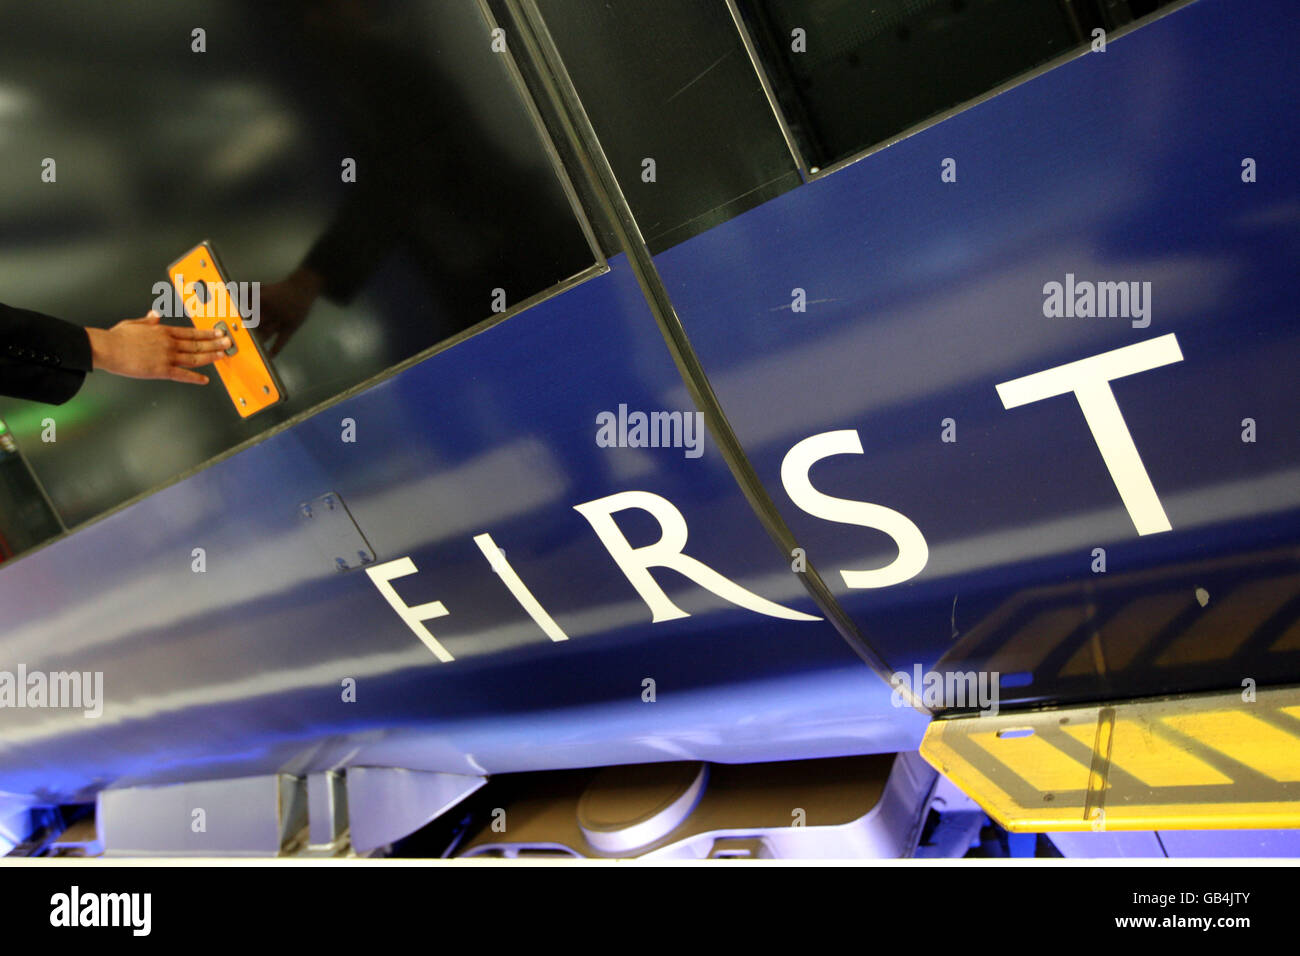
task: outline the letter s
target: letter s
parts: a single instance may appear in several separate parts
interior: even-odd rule
[[[811,467],[823,458],[839,454],[863,454],[863,449],[856,430],[842,430],[818,434],[800,441],[786,455],[781,466],[781,478],[786,491],[797,506],[813,516],[826,520],[878,529],[894,539],[899,552],[894,561],[882,568],[862,571],[840,570],[847,587],[858,589],[886,587],[906,581],[920,573],[928,562],[928,546],[923,535],[914,523],[901,513],[880,505],[829,496],[815,489],[808,478]]]

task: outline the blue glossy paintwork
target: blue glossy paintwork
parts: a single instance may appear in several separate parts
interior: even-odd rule
[[[1034,594],[1035,587],[1087,580],[1088,550],[1103,543],[1127,600],[1144,592],[1136,567],[1166,573],[1183,598],[1207,581],[1213,599],[1261,575],[1293,576],[1298,498],[1293,375],[1297,347],[1291,286],[1299,204],[1292,179],[1294,70],[1283,58],[1296,33],[1281,4],[1256,3],[1253,20],[1218,2],[1197,4],[834,175],[796,190],[658,257],[671,293],[737,432],[796,534],[867,635],[897,667],[934,660],[976,632],[974,664],[1006,651],[1001,631],[975,625],[1006,602],[1082,605],[1077,592]],[[815,612],[710,445],[698,461],[673,450],[597,448],[594,417],[602,410],[688,408],[684,388],[625,262],[610,271],[69,537],[0,569],[0,668],[103,670],[108,703],[99,721],[61,712],[0,711],[0,790],[66,800],[101,786],[367,764],[466,772],[495,772],[661,759],[766,760],[915,748],[925,721],[890,697],[825,622],[791,624],[738,609],[665,571],[655,576],[690,618],[651,625],[649,612],[573,505],[626,489],[653,491],[674,502],[692,528],[687,552],[767,598]],[[997,403],[996,382],[1173,330],[1187,360],[1118,384],[1115,390],[1176,531],[1138,540],[1075,408],[1067,398],[1009,412]],[[806,435],[857,427],[868,454],[821,464],[812,477],[826,492],[885,503],[913,517],[931,541],[931,563],[917,580],[882,592],[848,592],[834,570],[887,561],[885,541],[803,515],[783,496],[778,473],[784,451]],[[303,536],[294,506],[328,491],[340,492],[381,561],[410,555],[421,573],[394,583],[409,605],[442,600],[451,614],[428,625],[458,659],[438,664],[360,572],[336,574]],[[1099,320],[1043,320],[1040,286],[1065,274],[1155,282],[1155,320],[1145,333]],[[1186,686],[1201,669],[1129,668],[1131,684],[1056,664],[1014,691],[1024,698]],[[471,540],[487,531],[571,640],[553,645],[509,596]],[[1297,678],[1295,656],[1258,654],[1260,682]],[[619,519],[635,545],[653,541],[654,527],[630,514]],[[1258,159],[1261,182],[1246,187],[1237,178],[1241,155]],[[1249,414],[1260,422],[1260,442],[1242,446],[1238,422]],[[959,184],[939,183],[939,159],[959,158]],[[939,443],[939,419],[958,419],[958,444]],[[809,313],[789,312],[791,287],[808,289]],[[340,441],[342,418],[356,420],[357,443]],[[356,703],[341,701],[341,680],[358,680]],[[191,571],[193,548],[206,548],[206,573]],[[644,678],[656,680],[657,701],[642,701]],[[1219,662],[1216,684],[1237,681]],[[1182,568],[1193,556],[1219,564]]]
[[[616,260],[612,270],[245,451],[0,571],[7,618],[0,667],[104,672],[107,704],[99,720],[57,711],[0,710],[0,790],[63,798],[109,781],[186,779],[373,763],[462,772],[495,772],[687,757],[733,761],[914,748],[925,720],[890,706],[888,688],[863,667],[826,622],[790,624],[736,608],[671,573],[660,572],[662,586],[691,617],[657,624],[574,505],[625,489],[651,490],[675,502],[692,527],[687,552],[753,590],[807,612],[816,612],[773,548],[712,446],[694,460],[678,449],[605,449],[595,445],[595,415],[626,402],[632,409],[658,409],[680,380],[627,266]],[[428,624],[457,660],[440,664],[385,603],[363,571],[339,574],[312,549],[295,506],[326,491],[340,492],[381,562],[410,555],[421,574],[393,582],[409,605],[441,599],[451,614]],[[552,643],[516,604],[471,539],[486,531],[571,639]],[[623,525],[635,544],[652,542],[653,524],[630,515]],[[357,679],[357,702],[342,703],[341,680]],[[356,443],[340,441],[345,417],[356,420]],[[206,572],[191,570],[195,547],[206,549]],[[641,700],[646,677],[656,680],[655,702]]]
[[[1300,679],[1300,643],[1274,640],[1300,616],[1300,569],[1293,549],[1300,527],[1300,430],[1296,429],[1300,328],[1296,321],[1295,263],[1300,256],[1300,181],[1291,173],[1299,147],[1296,49],[1300,26],[1290,2],[1198,2],[844,169],[762,206],[657,257],[660,272],[736,432],[802,545],[863,631],[891,665],[1000,670],[1017,674],[1003,699],[1121,696]],[[1139,539],[1072,395],[1006,410],[994,389],[997,383],[1172,332],[1185,360],[1115,382],[1113,390],[1174,530]],[[880,503],[911,517],[929,541],[929,565],[904,585],[873,591],[849,590],[837,570],[881,567],[897,552],[883,533],[815,519],[796,508],[780,486],[780,462],[793,443],[816,432],[856,428],[866,454],[831,458],[813,467],[812,483],[828,494]],[[1071,274],[1088,279],[1152,282],[1151,327],[1139,330],[1123,319],[1043,317],[1043,285]],[[1261,596],[1242,589],[1276,578],[1283,612],[1254,629]],[[1114,617],[1128,608],[1144,619],[1152,644],[1137,651]],[[1170,631],[1162,615],[1133,603],[1156,594],[1169,598]],[[1094,629],[1110,644],[1102,669],[1085,646]],[[1194,625],[1235,592],[1236,604],[1198,631]],[[1257,160],[1258,182],[1242,183],[1242,157]],[[1107,549],[1107,575],[1090,571],[1096,546]],[[958,182],[941,182],[941,161],[956,159]],[[1257,443],[1240,440],[1245,417],[1257,421]],[[941,421],[956,421],[957,442],[941,442]],[[795,287],[806,290],[807,312],[790,309]],[[1193,597],[1200,586],[1210,599],[1204,611]]]
[[[1218,858],[1279,858],[1300,856],[1300,832],[1293,830],[1224,830],[1202,831],[1170,830],[1157,833],[1145,831],[1085,832],[1052,833],[1051,840],[1064,856],[1083,858],[1186,858],[1195,859]]]

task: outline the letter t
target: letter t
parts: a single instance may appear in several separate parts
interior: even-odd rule
[[[1139,535],[1145,535],[1171,530],[1171,525],[1164,511],[1110,387],[1111,380],[1182,361],[1183,357],[1175,335],[1171,333],[1160,337],[1107,352],[999,384],[996,388],[1005,408],[1009,409],[1073,391],[1098,448]]]

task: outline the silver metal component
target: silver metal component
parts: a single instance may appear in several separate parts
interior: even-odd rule
[[[776,856],[768,842],[763,837],[720,837],[714,840],[708,856],[709,859],[768,859]]]
[[[700,762],[629,765],[606,768],[594,778],[578,802],[577,813],[579,826],[588,843],[604,853],[615,854],[627,853],[662,839],[682,824],[698,804],[708,777],[708,764]]]
[[[345,775],[338,771],[326,771],[309,775],[307,781],[308,816],[309,824],[309,849],[324,849],[337,845],[348,828],[348,807]]]
[[[157,787],[136,787],[102,790],[97,795],[96,819],[104,856],[276,856],[290,848],[307,824],[307,797],[303,779],[279,774],[217,781],[204,781]]]
[[[95,857],[103,855],[103,847],[98,838],[95,821],[91,818],[84,818],[72,824],[50,843],[46,855],[58,857]]]
[[[909,856],[917,843],[924,820],[924,809],[937,775],[917,754],[901,754],[895,759],[882,794],[874,804],[858,815],[837,821],[833,815],[823,824],[820,809],[815,815],[811,806],[804,824],[748,828],[718,827],[669,844],[645,856],[661,859],[694,859],[712,856],[768,856],[781,859],[842,858],[896,858]]]
[[[509,73],[540,142],[550,161],[557,178],[596,261],[603,270],[608,268],[593,227],[582,204],[572,180],[541,113],[516,63],[513,48],[508,42],[503,56]],[[490,33],[500,27],[486,0],[477,0],[477,7]]]
[[[298,505],[298,516],[307,527],[314,547],[333,568],[339,571],[347,571],[373,562],[376,556],[340,496],[331,492]]]
[[[352,845],[361,854],[389,844],[412,833],[463,800],[486,783],[486,777],[388,768],[349,768],[346,775],[347,803]]]
[[[916,753],[740,765],[711,765],[705,778],[704,765],[685,763],[612,768],[574,782],[572,791],[552,787],[544,797],[522,796],[504,808],[510,828],[499,834],[488,824],[468,837],[459,856],[535,856],[634,857],[646,859],[763,858],[802,859],[907,857],[915,853],[938,775]]]
[[[766,98],[779,127],[790,154],[805,179],[818,172],[817,167],[809,167],[798,145],[791,126],[788,122],[776,96],[775,89],[762,62],[757,46],[743,20],[743,16],[737,5],[736,0],[725,0],[727,6]]]
[[[27,839],[31,832],[30,817],[31,799],[0,793],[0,856],[5,855],[17,845]]]
[[[218,322],[213,326],[214,330],[230,338],[232,343],[230,347],[223,352],[227,356],[232,356],[238,353],[238,348],[230,328],[225,322]],[[246,404],[242,398],[241,399],[241,404]]]

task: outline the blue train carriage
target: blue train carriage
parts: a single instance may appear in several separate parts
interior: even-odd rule
[[[0,835],[15,853],[776,857],[1021,855],[1282,856],[1300,852],[1300,599],[1293,267],[1297,251],[1295,18],[1284,0],[875,2],[485,0],[460,4],[384,4],[350,18],[333,5],[231,6],[196,35],[186,3],[96,24],[58,2],[40,19],[9,11],[0,60],[28,68],[0,78],[0,149],[16,168],[66,154],[55,180],[8,178],[0,208],[17,236],[0,248],[3,298],[95,325],[99,308],[132,314],[170,261],[208,235],[234,281],[254,283],[285,401],[243,419],[221,392],[93,376],[65,406],[0,400],[4,627],[0,642]],[[73,40],[102,29],[123,63],[103,95],[78,102]],[[150,129],[195,149],[196,163],[165,162],[128,148]]]

